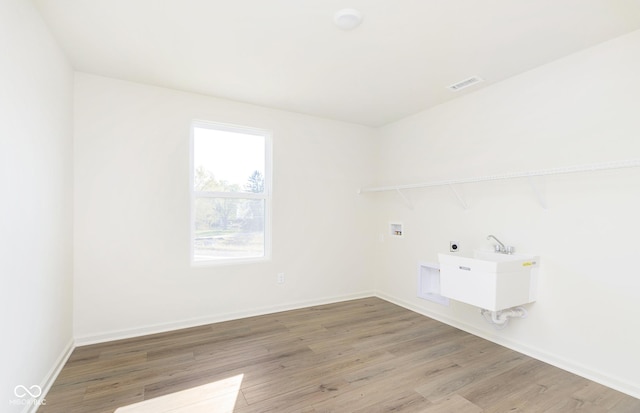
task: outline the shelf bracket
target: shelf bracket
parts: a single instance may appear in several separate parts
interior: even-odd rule
[[[412,203],[402,192],[399,188],[395,188],[397,193],[401,198],[404,202],[407,207],[412,210],[414,208]]]
[[[536,184],[535,180],[532,176],[528,176],[528,181],[541,206],[543,209],[547,209],[548,205],[546,201],[546,197],[541,192]]]
[[[468,206],[464,199],[460,194],[455,188],[452,184],[447,185],[449,186],[449,187],[452,191],[461,205],[464,210],[468,210]]]

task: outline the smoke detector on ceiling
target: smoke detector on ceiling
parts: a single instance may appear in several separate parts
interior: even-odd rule
[[[475,76],[469,78],[453,84],[447,87],[451,90],[456,91],[469,87],[473,85],[481,82],[485,80],[481,77]]]
[[[336,26],[343,30],[353,30],[361,24],[362,20],[362,14],[358,10],[352,9],[343,9],[334,14],[334,22]]]

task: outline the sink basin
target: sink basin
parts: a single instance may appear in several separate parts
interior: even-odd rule
[[[538,256],[523,254],[502,254],[489,251],[476,250],[472,256],[455,253],[439,253],[441,295],[451,299],[463,302],[485,309],[496,311],[525,304],[535,301],[539,264],[540,260]]]

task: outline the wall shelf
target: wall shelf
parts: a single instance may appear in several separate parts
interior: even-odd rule
[[[528,178],[530,184],[542,206],[546,209],[546,202],[537,188],[532,178],[542,176],[557,175],[608,170],[640,167],[640,159],[635,160],[624,160],[573,166],[554,168],[527,171],[467,178],[436,181],[412,184],[363,188],[359,189],[358,193],[365,193],[395,191],[400,195],[410,208],[412,206],[408,199],[403,195],[401,191],[443,186],[449,186],[454,193],[464,209],[468,209],[465,201],[455,189],[454,185],[480,182],[508,180],[522,178]]]

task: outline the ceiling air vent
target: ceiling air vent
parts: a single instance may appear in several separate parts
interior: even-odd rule
[[[457,91],[466,88],[482,81],[485,80],[477,76],[474,76],[451,85],[447,88],[453,91]]]

